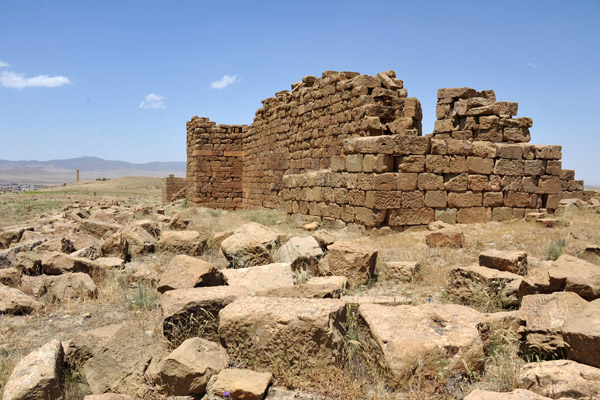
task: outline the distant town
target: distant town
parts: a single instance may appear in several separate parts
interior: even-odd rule
[[[11,183],[9,184],[0,184],[0,191],[3,192],[20,192],[36,190],[42,189],[48,186],[47,185],[33,184]]]

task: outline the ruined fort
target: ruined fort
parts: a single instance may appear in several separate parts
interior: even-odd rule
[[[187,124],[187,178],[166,178],[163,199],[169,201],[182,192],[191,204],[207,207],[228,209],[249,208],[283,208],[289,213],[314,216],[372,227],[384,226],[401,227],[426,224],[435,220],[451,223],[468,223],[505,220],[524,216],[527,212],[556,209],[562,197],[584,197],[583,181],[575,180],[575,171],[562,169],[560,145],[530,145],[531,118],[517,116],[518,102],[497,101],[493,90],[478,91],[468,87],[439,89],[437,95],[436,121],[433,133],[423,135],[421,124],[422,112],[419,100],[409,96],[402,80],[396,78],[395,72],[389,71],[372,76],[351,72],[325,71],[320,78],[309,76],[262,102],[251,125],[218,125],[207,118],[193,117]]]

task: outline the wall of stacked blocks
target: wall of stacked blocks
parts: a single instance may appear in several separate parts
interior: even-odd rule
[[[518,103],[497,101],[492,90],[477,91],[470,88],[439,89],[434,132],[423,136],[421,126],[422,113],[419,100],[411,97],[392,70],[372,76],[351,72],[325,71],[320,79],[310,75],[292,85],[291,91],[282,91],[263,101],[251,125],[218,125],[207,118],[193,117],[187,124],[187,158],[186,197],[192,204],[214,208],[283,208],[289,213],[315,216],[373,227],[383,226],[400,227],[426,224],[438,219],[452,224],[508,220],[543,208],[549,211],[556,209],[562,197],[584,197],[583,181],[575,180],[575,171],[562,169],[560,145],[530,145],[531,118],[517,116]],[[166,178],[166,185],[182,185],[181,181]],[[166,200],[177,190],[166,188]]]

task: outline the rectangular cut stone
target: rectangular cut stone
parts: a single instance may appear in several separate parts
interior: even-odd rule
[[[417,173],[425,171],[425,155],[409,155],[407,156],[403,156],[395,157],[395,162],[397,172],[413,172]]]
[[[368,227],[376,227],[381,225],[385,221],[386,217],[386,210],[375,210],[364,207],[354,207],[355,217],[355,222],[364,225]]]
[[[394,143],[393,154],[398,155],[424,155],[428,153],[431,147],[431,137],[427,136],[413,136],[395,135],[391,135]]]
[[[467,158],[463,156],[453,156],[451,157],[450,158],[450,163],[448,172],[451,173],[463,173],[467,172]]]
[[[422,225],[426,225],[433,221],[435,217],[434,209],[429,208],[423,208],[419,209],[394,209],[389,211],[388,222],[388,226],[399,226]]]
[[[451,174],[445,174],[444,177],[444,184],[445,190],[449,191],[460,192],[466,191],[468,186],[468,174],[461,174],[457,175]]]
[[[473,141],[473,155],[477,157],[494,158],[496,157],[496,146],[492,143],[485,141]]]
[[[490,158],[476,157],[467,157],[467,169],[469,173],[482,174],[491,174],[494,168],[494,159]]]
[[[371,154],[366,154],[363,159],[363,172],[373,172],[380,173],[384,172],[393,171],[394,165],[394,160],[391,155],[383,154],[379,154],[375,155]]]
[[[408,192],[402,192],[402,208],[410,208],[412,209],[421,208],[424,206],[424,193],[421,191],[412,191]]]
[[[522,147],[517,144],[500,143],[496,144],[496,156],[497,158],[514,159],[523,159],[523,154]]]
[[[520,208],[535,207],[535,201],[533,204],[531,203],[532,199],[531,195],[529,193],[509,191],[506,195],[504,201],[504,205],[507,207],[515,207]],[[537,199],[537,197],[534,198]]]
[[[573,170],[562,170],[560,176],[561,179],[564,180],[574,180],[575,178],[575,171]]]
[[[488,190],[489,183],[489,179],[487,175],[469,175],[468,178],[468,190],[479,192],[483,191]]]
[[[343,155],[341,156],[332,157],[331,159],[330,166],[330,168],[332,172],[337,172],[346,171],[346,156]]]
[[[362,137],[345,139],[343,142],[343,150],[345,154],[355,154],[359,153],[364,154],[394,154],[394,141],[391,135],[381,135],[383,136]]]
[[[457,222],[461,224],[480,223],[489,222],[491,219],[491,209],[484,207],[475,207],[473,208],[462,208],[458,210],[457,217]]]
[[[538,193],[543,194],[557,194],[562,191],[561,182],[560,178],[554,177],[542,176],[538,182],[538,186],[539,190]]]
[[[418,181],[418,186],[419,190],[444,190],[444,181],[443,176],[437,174],[429,173],[423,173],[419,174]]]
[[[437,208],[445,208],[447,205],[447,193],[443,190],[435,190],[431,191],[426,191],[425,196],[424,204],[426,207]]]
[[[370,208],[377,209],[381,209],[402,208],[402,192],[398,191],[370,191],[366,193],[365,207]]]
[[[494,173],[498,175],[503,175],[520,176],[524,175],[524,165],[525,165],[523,160],[498,159],[497,160],[494,169]]]
[[[456,222],[457,213],[457,209],[453,208],[446,208],[448,209],[436,210],[435,211],[435,221],[441,221],[450,224],[455,224]]]
[[[560,160],[562,157],[562,146],[556,145],[534,145],[533,148],[536,160],[537,159],[556,160]]]
[[[528,128],[524,127],[505,127],[503,130],[503,141],[510,142],[530,142],[531,138]]]
[[[436,120],[434,123],[434,131],[433,129],[434,134],[441,133],[445,133],[453,131],[454,128],[453,119],[443,119],[441,120]]]
[[[552,160],[548,160],[547,163],[546,170],[546,174],[549,175],[560,177],[562,169],[562,162],[560,161]]]
[[[414,173],[396,173],[396,189],[403,191],[409,191],[417,189],[418,174]]]
[[[501,207],[504,203],[504,197],[502,192],[486,192],[485,194],[484,192],[483,202],[483,206],[486,207]]]
[[[397,179],[397,173],[384,173],[382,174],[374,174],[373,179],[374,179],[374,183],[373,187],[375,190],[382,191],[395,190],[397,186],[396,177]]]
[[[426,155],[426,163],[425,168],[427,172],[440,173],[448,173],[450,166],[450,157],[446,156],[436,155]]]
[[[525,160],[524,165],[524,171],[525,175],[534,176],[538,176],[546,174],[546,160]]]
[[[507,221],[515,218],[513,212],[513,208],[509,207],[495,207],[492,211],[492,221]]]
[[[476,193],[469,191],[462,193],[452,192],[448,194],[448,203],[449,207],[463,208],[466,207],[481,207],[483,197],[482,193]]]
[[[474,89],[466,87],[462,87],[460,88],[442,88],[438,89],[437,95],[438,99],[445,98],[468,98],[475,97],[478,92]]]
[[[363,156],[362,154],[351,154],[346,156],[346,170],[350,172],[362,172],[362,168]]]

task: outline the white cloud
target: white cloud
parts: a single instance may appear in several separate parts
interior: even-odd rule
[[[151,93],[146,96],[145,96],[144,100],[140,103],[139,108],[148,109],[152,109],[156,110],[165,108],[165,105],[163,100],[163,96],[157,94]]]
[[[3,71],[0,75],[0,85],[10,88],[21,89],[27,87],[56,87],[68,84],[72,83],[67,77],[61,76],[56,76],[40,75],[28,78],[21,74],[10,71]]]
[[[0,68],[7,67],[11,66],[10,65],[10,64],[6,62],[0,61]]]
[[[238,81],[238,75],[231,76],[227,75],[224,75],[224,76],[221,80],[215,81],[211,83],[211,88],[216,89],[220,89],[225,88],[225,87]]]
[[[534,70],[537,66],[537,65],[530,62],[527,64],[531,69],[532,67]]]

